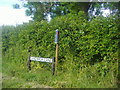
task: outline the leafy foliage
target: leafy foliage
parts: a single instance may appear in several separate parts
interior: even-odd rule
[[[92,82],[97,79],[95,78],[99,78],[101,79],[95,82],[103,86],[102,81],[101,81],[103,77],[106,77],[112,73],[114,73],[111,79],[114,79],[114,77],[117,77],[117,72],[118,54],[118,42],[120,34],[118,29],[119,25],[117,24],[119,19],[115,19],[115,16],[105,17],[97,17],[92,20],[93,21],[88,21],[84,18],[86,18],[85,13],[81,12],[79,12],[77,16],[77,14],[68,14],[64,16],[60,16],[55,18],[51,21],[49,22],[44,21],[36,22],[30,22],[30,23],[19,26],[12,28],[8,33],[7,27],[3,27],[3,58],[5,59],[3,63],[7,61],[8,62],[13,64],[14,65],[15,64],[21,67],[26,68],[27,59],[29,54],[32,56],[47,57],[53,57],[55,54],[55,48],[54,39],[55,31],[57,28],[60,32],[59,51],[58,73],[60,74],[64,72],[66,76],[69,76],[67,78],[63,77],[68,80],[68,84],[64,83],[56,82],[50,84],[54,86],[56,87],[60,86],[61,87],[78,87],[80,83],[78,79],[76,78],[79,78],[82,83],[84,79],[90,80],[90,82]],[[50,70],[50,67],[46,67],[46,66],[50,66],[50,64],[34,62],[33,61],[32,66],[33,70],[37,72],[37,70]],[[18,72],[13,75],[20,74],[17,70],[19,69],[17,69],[13,68],[16,69],[11,71],[14,72]],[[69,81],[71,77],[75,77],[70,81]],[[59,80],[60,76],[56,78]],[[80,79],[80,76],[84,78]],[[45,80],[47,84],[47,80],[45,79]],[[33,76],[31,76],[30,81],[32,77]],[[83,87],[85,87],[84,84]]]
[[[83,11],[84,12],[87,17],[88,15],[87,19],[92,19],[94,17],[102,15],[104,11],[102,10],[109,10],[110,12],[110,14],[119,14],[119,10],[120,12],[119,7],[120,9],[119,4],[119,2],[108,2],[110,3],[106,2],[29,2],[25,4],[24,3],[24,7],[26,7],[27,8],[26,13],[26,15],[31,16],[35,22],[36,21],[47,20],[46,16],[50,15],[52,19],[53,18],[59,16],[68,14],[70,13],[77,14],[81,11]]]

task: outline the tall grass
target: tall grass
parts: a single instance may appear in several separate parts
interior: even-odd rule
[[[52,75],[51,71],[47,69],[43,68],[39,68],[37,69],[33,67],[31,71],[28,70],[27,65],[26,63],[22,64],[9,62],[6,60],[5,59],[4,55],[3,57],[3,73],[10,76],[11,77],[16,77],[24,80],[19,81],[19,83],[17,83],[17,81],[10,83],[10,81],[7,82],[3,80],[3,88],[8,87],[16,88],[14,87],[18,86],[20,88],[20,84],[25,84],[27,82],[32,82],[36,83],[36,82],[41,85],[44,85],[56,88],[117,88],[116,82],[117,82],[116,74],[115,73],[115,69],[114,71],[112,67],[109,71],[110,72],[104,73],[105,72],[98,73],[98,64],[96,64],[92,66],[89,65],[85,67],[77,69],[78,70],[70,69],[72,67],[69,67],[69,70],[65,72],[65,71],[58,70],[57,73],[57,75]],[[28,88],[32,87],[33,86],[28,86]],[[117,64],[114,64],[114,66],[117,66]],[[19,84],[19,85],[15,85],[16,83]],[[107,67],[112,66],[107,64],[109,66]],[[103,63],[105,62],[101,62],[101,64]]]

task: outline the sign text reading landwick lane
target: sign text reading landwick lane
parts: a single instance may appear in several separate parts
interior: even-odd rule
[[[52,63],[53,60],[49,58],[36,57],[30,57],[30,60],[35,61],[47,62]]]

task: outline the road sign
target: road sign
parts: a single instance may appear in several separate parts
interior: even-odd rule
[[[59,41],[59,32],[60,31],[56,30],[55,39],[55,43],[58,43]]]
[[[31,70],[31,61],[35,61],[46,62],[52,63],[52,73],[54,76],[55,72],[56,70],[57,72],[57,68],[58,56],[58,48],[59,36],[59,32],[60,31],[56,30],[55,38],[56,48],[56,57],[51,58],[53,59],[48,58],[36,57],[30,57],[30,56],[29,54],[28,61],[28,69]],[[30,51],[31,50],[27,51],[30,52]],[[29,48],[30,50],[30,47]]]
[[[48,58],[36,57],[30,57],[30,60],[34,61],[47,62],[52,63],[53,61],[53,59]]]
[[[46,62],[52,63],[52,75],[56,74],[55,73],[55,58],[54,56],[51,60],[51,58],[47,58],[37,57],[32,57],[28,56],[28,69],[31,70],[31,61],[35,61]]]

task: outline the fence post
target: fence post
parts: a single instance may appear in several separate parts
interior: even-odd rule
[[[56,74],[55,73],[55,57],[53,57],[52,60],[52,75]]]
[[[28,70],[31,70],[31,59],[30,61],[31,49],[33,47],[28,47],[28,64],[27,62],[28,66]]]
[[[31,70],[31,63],[30,56],[28,56],[28,70]]]

